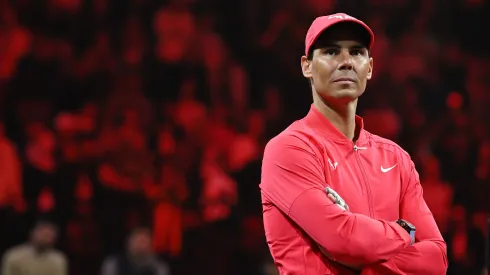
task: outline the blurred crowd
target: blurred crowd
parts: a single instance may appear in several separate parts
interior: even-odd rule
[[[265,143],[293,121],[306,115],[311,103],[311,91],[299,68],[306,31],[314,17],[340,11],[348,13],[367,22],[376,34],[373,51],[374,75],[360,101],[359,110],[369,131],[397,142],[412,155],[420,174],[426,200],[448,244],[449,274],[480,274],[483,268],[486,218],[490,208],[490,123],[490,92],[490,40],[483,30],[490,15],[490,1],[480,0],[344,0],[270,1],[180,0],[0,0],[0,254],[6,251],[1,265],[6,275],[42,273],[15,273],[15,255],[57,244],[52,256],[43,259],[73,275],[99,274],[106,275],[152,274],[267,275],[276,274],[263,234],[259,188],[261,156]],[[28,270],[41,261],[34,257],[19,264]]]

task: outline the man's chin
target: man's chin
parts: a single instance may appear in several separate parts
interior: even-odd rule
[[[327,95],[323,96],[322,96],[327,105],[333,104],[335,105],[339,105],[347,104],[351,102],[355,101],[359,98],[361,94],[356,91],[344,90]]]
[[[36,248],[34,249],[40,253],[44,252],[50,249],[52,247],[48,245],[35,245],[34,247]]]

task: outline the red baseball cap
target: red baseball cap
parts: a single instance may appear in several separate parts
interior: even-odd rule
[[[322,33],[328,28],[336,24],[344,22],[352,22],[357,24],[363,28],[367,33],[369,37],[368,49],[370,49],[373,44],[374,40],[374,34],[367,24],[362,21],[355,18],[344,13],[337,13],[335,14],[318,17],[313,21],[307,33],[305,41],[305,53],[307,56],[311,47],[320,35]]]

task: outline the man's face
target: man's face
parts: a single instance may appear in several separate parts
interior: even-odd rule
[[[57,232],[55,227],[49,224],[43,224],[36,226],[32,234],[32,239],[35,246],[41,249],[45,249],[49,248],[53,246],[56,240],[57,236]]]
[[[331,104],[340,103],[347,103],[358,98],[365,91],[367,80],[372,77],[373,60],[369,55],[362,32],[358,27],[348,23],[341,23],[331,27],[321,34],[313,46],[313,56],[310,60],[305,56],[302,57],[302,65],[303,75],[311,80],[313,86],[316,92],[322,99]]]
[[[152,252],[152,243],[151,236],[147,233],[139,232],[130,237],[128,250],[129,248],[129,252],[132,256],[139,257],[150,255]]]

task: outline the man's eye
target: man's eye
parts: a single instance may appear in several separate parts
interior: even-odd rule
[[[324,53],[328,55],[336,55],[337,53],[337,51],[333,49],[325,49]]]
[[[363,55],[363,51],[361,50],[354,50],[351,52],[351,56],[352,55],[356,56]]]

